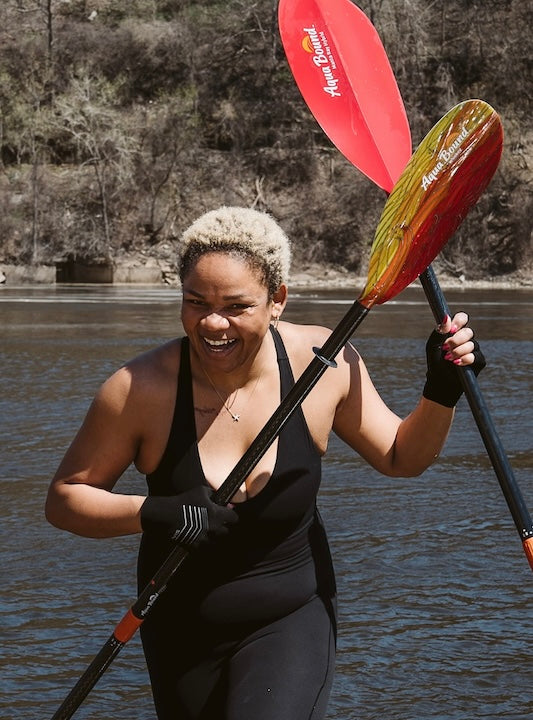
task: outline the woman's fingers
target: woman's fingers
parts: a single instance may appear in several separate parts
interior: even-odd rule
[[[474,352],[475,346],[473,341],[474,333],[472,329],[467,326],[468,320],[468,315],[463,312],[459,312],[451,319],[444,323],[441,327],[448,327],[447,333],[451,333],[442,346],[445,353],[445,359],[457,365],[469,365],[475,362]]]

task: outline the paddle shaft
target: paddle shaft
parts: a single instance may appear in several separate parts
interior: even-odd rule
[[[214,495],[213,499],[220,504],[227,504],[265,453],[289,419],[316,384],[327,368],[335,366],[335,358],[371,309],[356,300],[320,349],[314,349],[315,356],[272,415],[246,452]],[[190,554],[182,545],[175,545],[160,568],[116,627],[114,631],[90,664],[53,716],[51,720],[67,720],[71,717],[124,646],[140,626],[166,588],[169,581]]]
[[[533,523],[515,478],[514,473],[503,447],[478,384],[477,378],[471,368],[467,366],[462,368],[457,368],[465,394],[486,449],[520,537],[531,568],[533,571]],[[437,323],[441,323],[445,315],[450,316],[450,311],[433,269],[430,265],[427,270],[419,276],[421,283]]]

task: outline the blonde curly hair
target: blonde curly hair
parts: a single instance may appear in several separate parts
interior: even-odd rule
[[[201,215],[189,228],[183,232],[178,251],[178,265],[179,275],[182,282],[199,257],[208,252],[223,252],[246,261],[250,267],[259,272],[261,279],[271,296],[288,280],[290,265],[290,244],[287,236],[278,224],[269,214],[249,208],[224,206]]]

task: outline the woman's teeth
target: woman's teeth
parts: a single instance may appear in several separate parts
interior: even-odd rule
[[[209,338],[204,338],[205,342],[211,347],[222,347],[227,346],[231,344],[236,340],[232,339],[216,340],[207,339]]]

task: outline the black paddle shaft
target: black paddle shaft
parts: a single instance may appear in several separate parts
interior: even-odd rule
[[[52,720],[69,720],[73,715],[88,694],[122,648],[123,644],[112,635],[94,658],[51,719]]]
[[[520,537],[523,542],[533,537],[533,523],[516,480],[511,466],[493,423],[478,383],[477,378],[471,367],[458,368],[464,391],[481,436]],[[427,270],[420,275],[420,280],[436,321],[439,325],[445,315],[450,316],[450,311],[432,267],[430,265]]]
[[[214,495],[214,500],[219,504],[227,504],[265,453],[294,412],[313,388],[328,367],[336,367],[335,358],[367,314],[370,309],[356,300],[320,349],[314,348],[315,356],[267,422],[244,455]],[[161,566],[93,660],[53,716],[51,720],[69,720],[80,705],[126,643],[117,638],[117,630],[125,620],[134,630],[140,626],[166,588],[169,581],[190,554],[186,547],[176,544]]]

